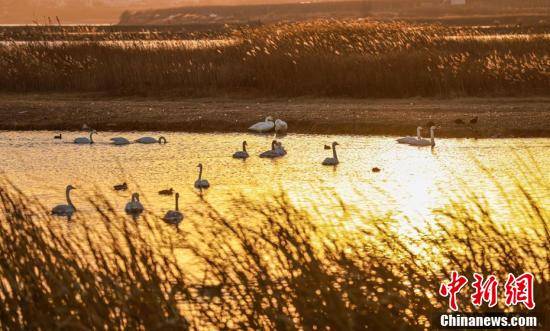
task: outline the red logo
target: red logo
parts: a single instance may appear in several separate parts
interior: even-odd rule
[[[508,278],[504,286],[505,302],[506,306],[513,306],[522,304],[531,311],[535,307],[534,296],[534,276],[530,273],[525,273],[517,277],[511,274],[508,275]],[[489,275],[486,279],[482,274],[474,273],[473,276],[474,280],[472,283],[473,292],[470,298],[473,305],[480,307],[485,301],[490,308],[496,306],[498,302],[498,292],[499,282],[495,275]],[[449,306],[452,311],[458,311],[458,301],[457,297],[464,286],[468,283],[468,279],[464,276],[460,275],[454,270],[451,274],[451,279],[449,283],[442,283],[439,289],[439,295],[449,298]]]

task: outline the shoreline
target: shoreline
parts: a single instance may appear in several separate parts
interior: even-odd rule
[[[413,135],[417,126],[426,126],[429,121],[434,121],[440,128],[436,136],[448,138],[542,137],[550,137],[550,97],[429,99],[425,98],[398,99],[274,98],[177,98],[111,97],[95,94],[0,94],[0,130],[32,130],[77,131],[85,124],[99,131],[160,131],[183,132],[247,132],[248,127],[270,115],[288,121],[290,133],[376,135]],[[479,120],[475,125],[467,122],[477,116]],[[461,125],[453,122],[460,118],[468,124]]]

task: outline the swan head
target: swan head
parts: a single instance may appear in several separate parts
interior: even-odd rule
[[[200,163],[196,166],[200,169],[204,168],[203,167],[202,163]]]
[[[334,146],[338,146],[339,144],[339,143],[335,141],[335,142],[332,143],[333,148]]]
[[[175,194],[175,199],[178,200],[180,196],[180,194],[178,193]]]
[[[268,116],[265,118],[265,122],[273,122],[274,120],[272,116]]]
[[[430,131],[435,131],[437,127],[435,126],[431,126],[430,129]]]
[[[248,146],[247,141],[243,141],[243,146]]]
[[[74,186],[70,185],[69,184],[66,188],[67,191],[75,190],[76,188]]]
[[[134,201],[139,201],[139,193],[133,193],[132,196],[131,200]]]

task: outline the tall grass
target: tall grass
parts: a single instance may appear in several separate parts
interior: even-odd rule
[[[550,90],[550,45],[547,34],[534,33],[523,28],[506,28],[507,37],[482,39],[478,37],[501,29],[443,27],[438,25],[331,20],[243,28],[219,36],[231,38],[234,44],[192,49],[181,42],[168,46],[151,47],[150,40],[156,38],[148,35],[125,44],[104,44],[97,42],[51,43],[49,35],[37,42],[36,30],[30,43],[8,43],[0,47],[0,91],[96,91],[117,94],[175,94],[185,96],[232,94],[278,96],[337,96],[370,97],[547,95]],[[116,40],[116,34],[112,39],[103,35],[102,40]],[[530,37],[518,35],[525,32],[532,33]]]
[[[330,329],[421,330],[431,327],[433,315],[448,310],[447,300],[437,294],[438,287],[454,270],[471,278],[471,273],[493,274],[502,280],[510,273],[532,272],[536,277],[535,296],[538,314],[547,316],[550,312],[550,236],[547,210],[524,189],[522,195],[509,200],[509,209],[521,212],[522,227],[514,227],[495,216],[481,196],[466,192],[463,198],[435,212],[434,219],[422,226],[397,222],[391,218],[351,217],[346,207],[329,214],[298,209],[283,193],[265,200],[237,198],[233,209],[239,215],[227,216],[208,205],[187,217],[181,230],[165,225],[152,214],[135,221],[119,214],[100,196],[89,198],[96,208],[97,216],[87,215],[69,222],[52,218],[40,204],[29,198],[4,181],[0,188],[0,328],[9,330],[80,329]],[[476,308],[470,304],[468,291],[463,291],[459,298],[463,311],[487,311],[486,307]],[[497,311],[524,311],[522,306],[506,308],[501,297]]]

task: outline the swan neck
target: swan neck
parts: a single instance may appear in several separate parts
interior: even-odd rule
[[[246,145],[243,141],[243,151],[246,152],[247,150],[246,149]]]
[[[421,128],[417,128],[417,139],[420,140],[421,138]]]
[[[202,175],[203,169],[201,165],[199,168],[199,173],[198,180],[200,181],[202,179]]]
[[[72,207],[74,207],[74,206],[71,200],[70,195],[70,191],[71,191],[68,187],[66,191],[66,196],[67,204]]]
[[[89,135],[90,139],[90,143],[93,143],[93,136],[94,132],[92,130],[90,133],[90,137]]]
[[[432,146],[435,145],[435,133],[433,129],[432,129],[430,133],[431,143]]]
[[[175,210],[178,211],[179,211],[179,197],[180,196],[176,195],[175,200]]]
[[[336,145],[333,145],[332,148],[333,153],[333,157],[334,159],[338,159],[336,149]]]

